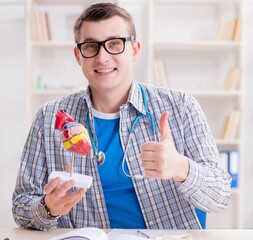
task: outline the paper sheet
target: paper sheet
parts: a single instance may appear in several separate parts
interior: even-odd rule
[[[192,235],[186,232],[188,231],[184,230],[160,230],[142,229],[138,230],[126,229],[114,229],[108,233],[108,240],[145,240],[143,239],[150,240],[192,240]]]

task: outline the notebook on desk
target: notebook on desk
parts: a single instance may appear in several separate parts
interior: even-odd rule
[[[113,229],[106,235],[108,236],[108,240],[155,240],[192,240],[192,234],[187,233],[187,231],[183,230],[163,230],[157,229],[159,230],[143,229],[139,229],[141,230],[135,229]]]
[[[96,228],[84,228],[80,229],[76,229],[65,234],[60,235],[49,240],[146,240],[181,240],[192,240],[192,235],[183,230],[157,230],[143,229],[139,230],[135,229],[112,229],[107,235],[103,230]]]

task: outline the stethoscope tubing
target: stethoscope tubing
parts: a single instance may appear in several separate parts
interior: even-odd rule
[[[156,134],[156,130],[154,117],[152,113],[148,111],[148,108],[146,95],[145,91],[143,87],[139,82],[138,84],[141,90],[143,101],[144,108],[145,110],[145,114],[141,113],[140,114],[136,116],[131,126],[129,136],[124,153],[123,159],[122,162],[122,170],[125,175],[129,177],[132,177],[138,179],[142,179],[145,177],[142,175],[130,175],[127,173],[126,172],[124,167],[126,159],[126,154],[128,150],[129,144],[132,138],[136,126],[141,118],[147,116],[149,119],[151,123],[152,132],[154,136],[155,141],[157,141]],[[100,165],[101,165],[98,159],[99,153],[98,148],[95,143],[92,133],[90,123],[89,116],[88,112],[86,116],[87,127],[90,137],[93,150],[97,158],[99,166]]]

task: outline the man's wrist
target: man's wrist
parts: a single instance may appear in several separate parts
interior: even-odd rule
[[[62,215],[55,216],[51,215],[50,211],[46,204],[45,199],[46,195],[44,195],[40,200],[39,207],[38,205],[39,211],[39,212],[43,218],[44,218],[51,220],[56,220]]]
[[[186,156],[180,155],[179,160],[179,165],[178,163],[179,168],[176,172],[179,174],[177,176],[173,178],[176,182],[180,182],[180,183],[184,182],[187,178],[189,174],[190,167],[189,163],[188,158],[184,157]]]

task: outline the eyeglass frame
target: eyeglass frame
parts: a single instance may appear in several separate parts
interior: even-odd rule
[[[127,41],[131,41],[135,40],[135,38],[134,36],[131,36],[127,37],[116,37],[107,39],[103,41],[84,41],[80,43],[77,43],[76,45],[79,50],[80,54],[81,52],[82,57],[87,59],[92,58],[98,55],[100,51],[101,46],[103,46],[103,47],[109,54],[114,55],[118,55],[124,52],[125,48],[125,42]],[[108,51],[105,44],[109,41],[116,39],[115,40],[119,39],[123,41],[124,46],[122,51],[118,53],[112,53]],[[81,50],[81,46],[86,43],[94,43],[98,45],[98,49],[96,54],[90,57],[85,57],[82,52]]]

